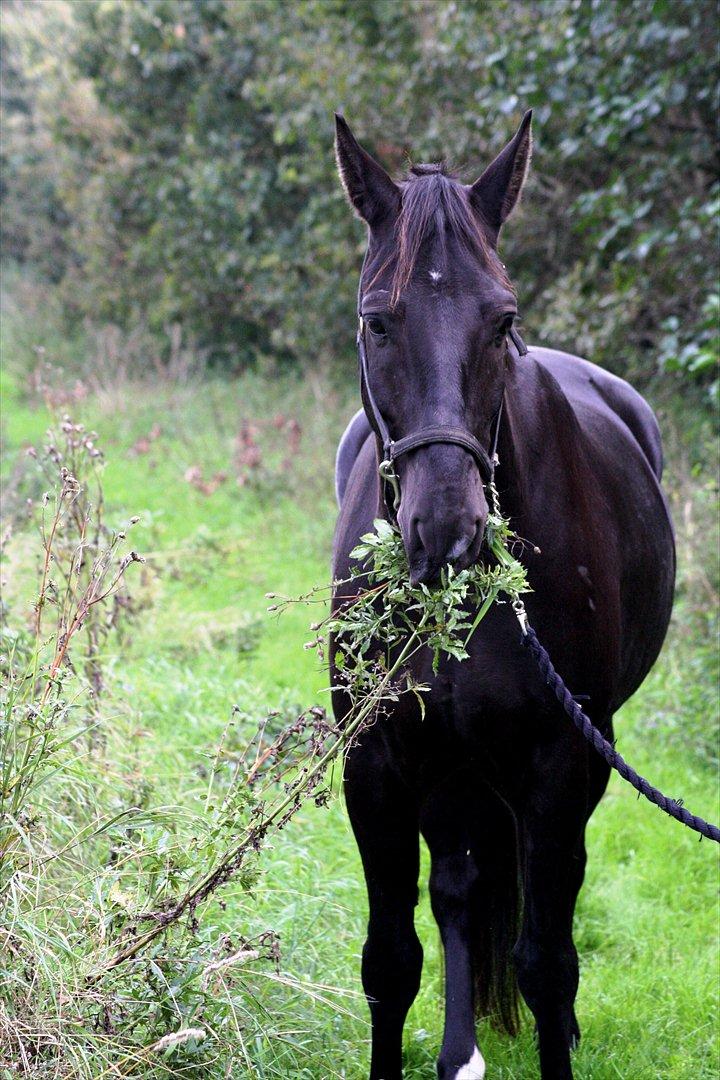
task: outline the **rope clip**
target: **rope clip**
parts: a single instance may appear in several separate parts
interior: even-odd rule
[[[524,603],[520,598],[518,598],[512,602],[512,607],[520,625],[523,636],[527,636],[528,624],[528,618]]]

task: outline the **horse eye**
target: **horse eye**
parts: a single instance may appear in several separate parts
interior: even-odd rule
[[[515,313],[510,313],[503,317],[498,326],[494,341],[494,345],[500,346],[512,327],[516,317]]]
[[[376,316],[368,316],[365,321],[367,328],[372,335],[377,338],[381,338],[386,336],[386,331],[385,326],[382,320]]]

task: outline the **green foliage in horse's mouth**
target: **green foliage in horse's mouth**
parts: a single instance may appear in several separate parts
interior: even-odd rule
[[[359,679],[364,675],[369,657],[380,645],[388,649],[410,639],[431,649],[433,654],[433,669],[436,673],[443,654],[461,661],[467,658],[470,638],[494,602],[517,602],[521,594],[529,591],[525,569],[509,550],[517,540],[506,519],[495,512],[489,516],[486,531],[486,545],[492,557],[492,565],[479,563],[457,572],[449,564],[441,571],[438,582],[432,586],[410,584],[407,558],[399,530],[382,518],[374,522],[374,532],[364,535],[350,556],[356,563],[350,578],[365,586],[357,596],[343,605],[328,624],[328,629],[341,642],[335,654],[336,665],[344,672],[352,668]]]

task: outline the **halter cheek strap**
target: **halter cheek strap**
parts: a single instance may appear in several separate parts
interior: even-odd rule
[[[391,438],[389,430],[372,392],[369,376],[365,339],[365,326],[363,316],[359,314],[357,342],[360,374],[361,395],[367,416],[382,446],[382,458],[378,470],[383,482],[383,499],[389,514],[395,514],[399,507],[401,495],[398,475],[394,467],[395,461],[404,454],[423,446],[439,443],[458,445],[469,452],[475,459],[484,485],[492,481],[497,460],[496,453],[503,404],[502,400],[494,421],[494,430],[490,452],[486,451],[475,437],[467,430],[437,426],[425,427],[396,441]],[[512,327],[507,333],[519,356],[525,355],[528,350],[518,332]],[[392,493],[392,502],[389,497],[388,488]]]

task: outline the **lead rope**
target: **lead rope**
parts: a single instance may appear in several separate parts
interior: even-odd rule
[[[670,798],[654,787],[631,767],[582,710],[555,669],[546,650],[539,641],[535,630],[529,625],[527,613],[522,599],[518,597],[512,605],[522,631],[521,644],[528,649],[536,662],[545,683],[552,692],[576,728],[613,769],[637,791],[671,817],[710,840],[720,843],[720,828],[693,814],[678,801]],[[499,516],[499,500],[493,474],[489,486],[494,513]],[[498,461],[494,454],[494,465]]]
[[[603,736],[579,706],[556,671],[545,648],[541,645],[533,628],[529,625],[523,603],[519,601],[513,605],[522,628],[522,644],[529,649],[537,664],[546,684],[551,690],[576,728],[613,769],[637,791],[671,817],[707,838],[720,843],[720,828],[693,814],[679,802],[666,796],[635,771]]]
[[[535,631],[529,624],[524,602],[519,596],[511,605],[522,630],[521,644],[529,649],[545,682],[577,729],[610,766],[637,791],[671,817],[707,838],[720,844],[720,828],[693,814],[678,801],[667,797],[633,769],[603,735],[578,705],[554,667],[548,653],[539,641]],[[490,495],[494,516],[501,517],[499,496],[495,482],[495,468],[498,464],[497,430],[491,456],[492,472],[487,486]]]

